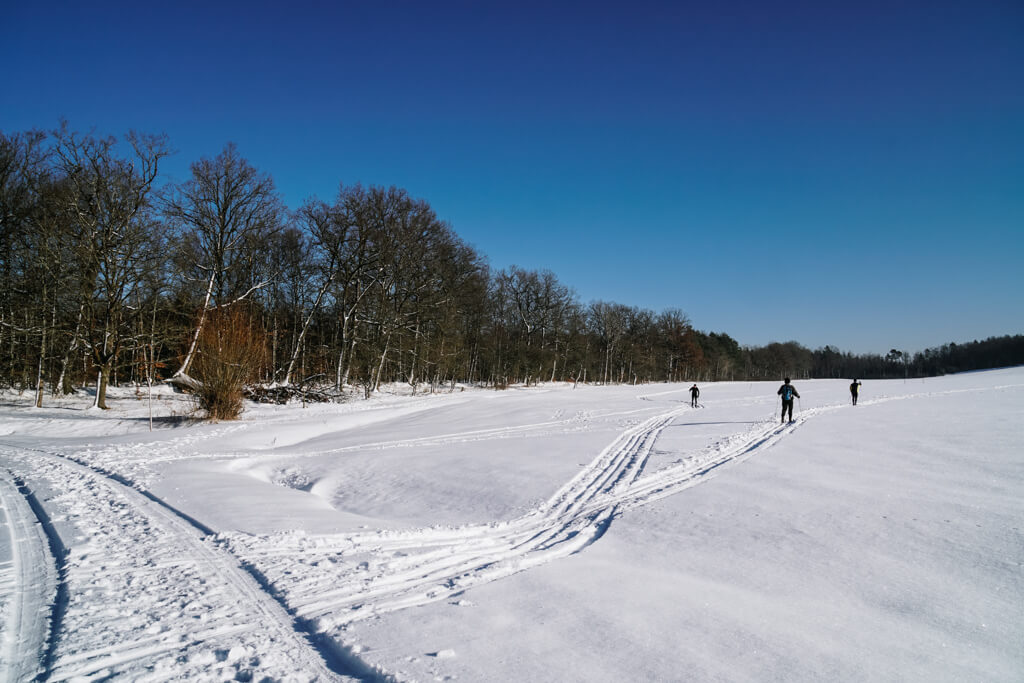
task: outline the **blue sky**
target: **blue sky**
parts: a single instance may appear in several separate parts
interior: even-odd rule
[[[170,177],[184,179],[190,163],[234,140],[248,160],[271,174],[292,208],[311,195],[331,198],[340,183],[397,185],[422,198],[497,267],[550,268],[585,301],[602,299],[655,309],[681,307],[698,329],[727,332],[744,345],[794,339],[812,348],[828,344],[856,352],[886,352],[1024,331],[1024,5],[1017,1],[985,2],[363,3],[52,3],[43,1],[6,4],[0,26],[0,130],[52,129],[63,116],[78,130],[167,132],[178,153],[165,166]]]

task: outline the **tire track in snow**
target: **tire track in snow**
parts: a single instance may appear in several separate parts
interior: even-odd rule
[[[386,679],[336,647],[310,641],[299,624],[236,559],[209,541],[208,535],[158,501],[98,471],[57,454],[34,451],[22,460],[36,476],[46,477],[61,494],[56,500],[88,541],[74,544],[67,563],[67,580],[73,592],[64,625],[56,634],[54,663],[47,680],[57,681],[115,674],[134,676],[147,672],[169,680],[219,680],[227,676],[284,678],[298,674],[309,680],[354,680],[345,674],[355,674],[366,680]]]
[[[0,611],[3,621],[3,632],[0,641],[0,681],[28,681],[37,679],[46,673],[51,626],[57,620],[54,612],[57,601],[59,573],[42,520],[38,518],[29,499],[23,494],[21,485],[9,471],[3,468],[0,472],[0,497],[11,549],[11,561],[2,572],[5,584],[0,592]]]

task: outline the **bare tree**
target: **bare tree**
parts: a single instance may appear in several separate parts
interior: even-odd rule
[[[297,317],[301,319],[293,344],[293,348],[284,378],[284,384],[291,384],[306,337],[314,318],[323,305],[326,297],[335,281],[345,249],[348,226],[338,219],[337,210],[318,200],[309,200],[297,213],[297,220],[309,236],[308,240],[299,231],[289,231],[289,243],[297,247],[290,250],[291,257],[285,260],[285,279],[295,304]]]
[[[27,133],[0,134],[0,346],[4,351],[5,380],[13,381],[18,367],[25,373],[29,360],[21,351],[22,342],[29,343],[29,337],[42,337],[39,349],[37,384],[41,379],[46,327],[39,317],[45,306],[40,300],[39,264],[34,246],[36,239],[32,225],[32,217],[39,203],[40,180],[45,173],[46,154],[43,148],[44,134],[35,131]]]
[[[182,229],[182,248],[189,263],[189,277],[205,283],[202,301],[184,360],[171,379],[188,386],[196,383],[187,375],[209,310],[226,307],[243,300],[269,283],[270,276],[250,268],[260,246],[270,234],[279,230],[283,209],[270,176],[260,172],[239,155],[235,144],[228,143],[218,156],[192,163],[191,178],[169,192],[164,201],[164,213]]]
[[[602,301],[592,302],[589,308],[589,321],[604,350],[602,374],[602,382],[606,384],[612,380],[612,363],[613,355],[617,350],[622,339],[626,332],[627,318],[627,306]]]
[[[72,241],[79,265],[78,284],[85,320],[86,341],[98,371],[95,407],[106,408],[106,391],[114,362],[121,348],[122,333],[141,312],[130,303],[136,299],[136,290],[146,271],[158,265],[160,250],[154,242],[158,237],[150,199],[160,160],[169,154],[165,137],[130,133],[125,137],[131,152],[128,156],[119,156],[115,137],[97,138],[91,135],[79,136],[64,123],[54,134],[56,142],[54,149],[69,187],[64,208],[72,228]]]
[[[499,306],[508,317],[507,324],[511,333],[510,341],[513,358],[509,358],[512,367],[516,367],[527,383],[539,380],[542,367],[550,364],[552,382],[556,374],[558,359],[558,345],[563,332],[566,311],[574,302],[572,291],[560,283],[554,273],[548,270],[537,271],[527,270],[514,265],[496,274],[496,296],[502,300]]]

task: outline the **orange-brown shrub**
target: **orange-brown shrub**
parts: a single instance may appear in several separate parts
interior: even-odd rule
[[[238,418],[243,409],[243,394],[246,384],[253,382],[266,361],[265,334],[258,324],[241,309],[222,311],[211,311],[208,315],[198,340],[197,353],[193,366],[195,377],[202,385],[194,392],[199,408],[205,411],[208,418],[216,420],[233,420]]]

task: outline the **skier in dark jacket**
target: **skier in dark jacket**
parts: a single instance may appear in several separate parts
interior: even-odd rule
[[[691,407],[699,407],[698,400],[699,395],[700,391],[695,383],[690,389],[691,397]]]
[[[857,405],[858,396],[859,390],[861,384],[856,378],[850,386],[850,390],[852,399],[852,404]]]
[[[793,423],[793,399],[801,397],[794,386],[790,384],[790,378],[786,377],[783,384],[776,393],[782,397],[782,417],[781,422],[785,423],[786,419],[787,409],[789,414],[789,421]]]

